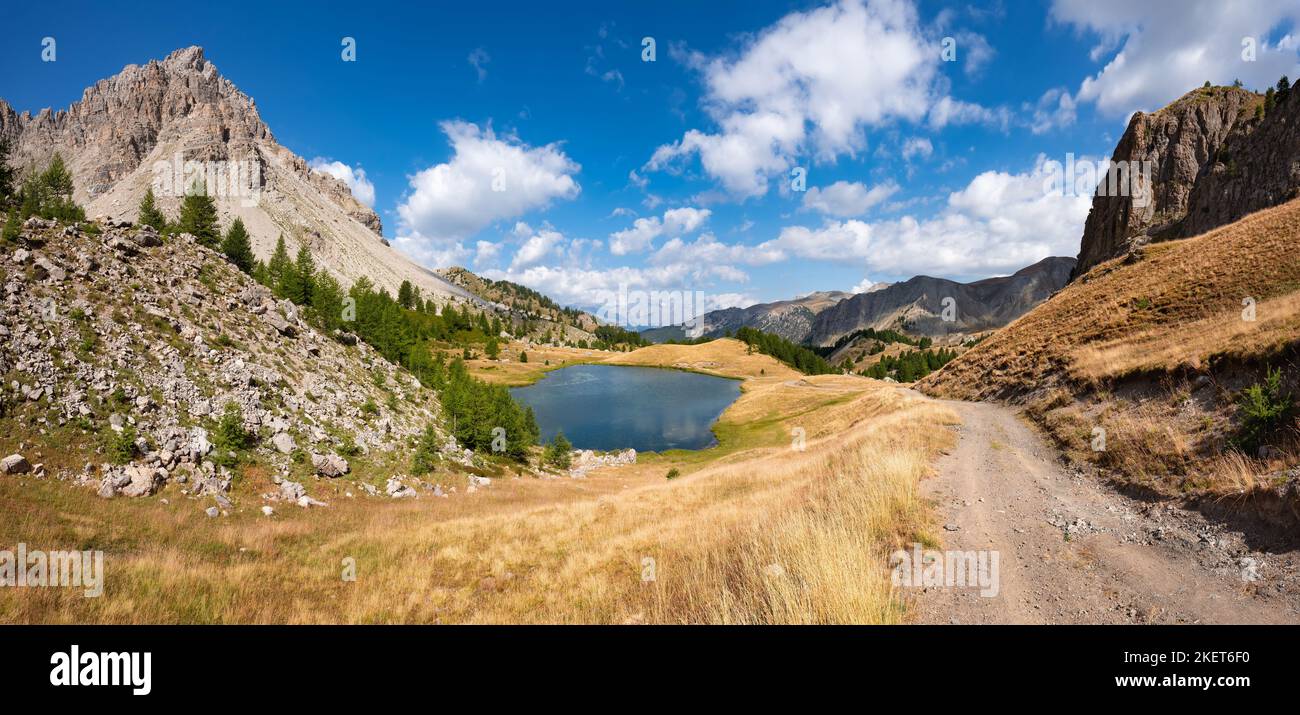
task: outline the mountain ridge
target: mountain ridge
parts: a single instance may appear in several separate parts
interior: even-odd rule
[[[42,166],[56,152],[62,154],[74,178],[74,197],[90,214],[135,220],[142,195],[153,184],[159,207],[175,216],[192,175],[185,162],[200,162],[204,177],[224,178],[224,192],[210,186],[223,224],[242,218],[250,234],[254,251],[261,258],[269,256],[280,233],[293,249],[305,243],[323,266],[349,283],[364,276],[394,291],[404,279],[421,288],[425,295],[445,301],[470,299],[469,295],[387,245],[377,213],[357,200],[343,181],[310,168],[305,160],[277,142],[257,110],[256,102],[220,73],[198,45],[175,50],[164,59],[129,65],[113,76],[97,81],[66,109],[18,113],[0,98],[0,132],[13,146],[12,166]]]

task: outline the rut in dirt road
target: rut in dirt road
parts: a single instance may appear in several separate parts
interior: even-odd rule
[[[1134,501],[1063,465],[1058,455],[1007,407],[985,403],[946,402],[962,419],[957,447],[935,463],[937,475],[922,484],[923,493],[936,502],[943,550],[999,551],[998,594],[983,598],[978,588],[927,588],[917,598],[917,620],[928,623],[1300,623],[1300,602],[1285,594],[1260,588],[1259,580],[1288,571],[1295,556],[1254,554],[1234,535],[1207,523],[1199,514]]]

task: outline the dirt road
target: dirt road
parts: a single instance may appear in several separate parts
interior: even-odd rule
[[[942,550],[997,550],[1000,554],[998,595],[984,598],[976,588],[929,587],[919,596],[919,622],[927,623],[1300,623],[1300,608],[1290,584],[1295,555],[1252,553],[1237,535],[1209,523],[1199,515],[1164,504],[1152,505],[1130,499],[1070,468],[1010,408],[984,403],[944,402],[961,415],[959,445],[936,463],[938,475],[923,482],[923,492],[936,501],[941,527]]]

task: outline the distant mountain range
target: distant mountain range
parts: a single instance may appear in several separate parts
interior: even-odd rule
[[[1068,257],[1050,257],[1010,275],[966,283],[921,275],[899,283],[879,285],[864,293],[854,294],[836,291],[819,292],[794,300],[713,311],[705,314],[703,337],[722,336],[742,326],[777,334],[791,341],[819,346],[832,345],[839,337],[864,328],[900,330],[916,336],[964,335],[998,328],[1016,319],[1066,284],[1076,261]],[[657,343],[687,337],[682,325],[644,331],[642,335]]]
[[[853,294],[839,291],[821,291],[791,300],[753,305],[745,308],[729,308],[712,311],[705,314],[703,324],[705,329],[691,334],[682,326],[666,326],[642,331],[642,335],[653,342],[665,342],[671,340],[682,340],[688,337],[720,337],[733,332],[739,327],[750,327],[800,342],[808,335],[818,314]]]

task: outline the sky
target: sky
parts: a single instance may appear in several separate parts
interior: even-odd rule
[[[711,308],[785,299],[821,290],[856,291],[921,274],[966,281],[1013,272],[1050,255],[1076,255],[1092,188],[1075,188],[1061,167],[1105,161],[1133,113],[1157,109],[1206,81],[1263,90],[1283,74],[1300,78],[1300,3],[1290,0],[1058,0],[968,3],[900,0],[659,2],[431,3],[418,8],[386,3],[132,3],[130,11],[109,4],[23,3],[9,9],[0,32],[0,96],[20,111],[67,107],[93,82],[189,45],[200,45],[222,74],[250,96],[280,143],[344,181],[379,214],[393,246],[430,267],[462,265],[485,276],[526,284],[567,304],[595,309],[614,291],[686,290],[705,295]],[[51,37],[55,61],[42,61]]]

